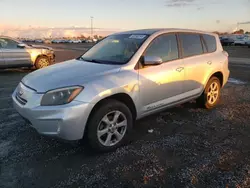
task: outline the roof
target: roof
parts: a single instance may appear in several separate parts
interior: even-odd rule
[[[208,32],[196,30],[187,29],[175,28],[154,28],[152,29],[148,29],[134,30],[122,32],[116,33],[114,33],[114,35],[121,34],[140,34],[151,35],[157,32],[172,32],[170,31],[177,32],[191,32],[206,33],[210,33]]]

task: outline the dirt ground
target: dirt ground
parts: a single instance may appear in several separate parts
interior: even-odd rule
[[[68,143],[38,135],[36,131],[27,125],[12,107],[11,94],[19,82],[31,70],[8,70],[0,71],[0,187],[8,188],[19,187],[29,188],[34,187],[38,188],[49,187],[59,188],[68,187],[76,188],[83,187],[206,187],[214,188],[219,187],[250,187],[250,94],[250,73],[250,65],[230,65],[231,74],[229,82],[222,91],[221,101],[217,108],[212,110],[205,110],[197,107],[195,101],[190,102],[137,121],[132,137],[132,142],[128,145],[110,153],[96,154],[78,142]],[[85,50],[85,46],[73,46],[67,47],[56,46],[57,62],[79,56]],[[248,57],[250,49],[232,47],[228,50],[230,55],[237,54],[236,57]],[[149,130],[154,131],[149,134]]]

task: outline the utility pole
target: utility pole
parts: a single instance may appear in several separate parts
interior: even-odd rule
[[[93,38],[93,21],[94,17],[92,15],[91,17],[91,38]]]

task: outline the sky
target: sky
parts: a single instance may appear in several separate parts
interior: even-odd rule
[[[4,34],[15,35],[29,33],[32,29],[32,34],[46,32],[51,31],[54,36],[56,33],[59,35],[66,32],[78,34],[81,33],[85,34],[90,33],[90,29],[84,29],[90,27],[90,17],[93,16],[93,24],[95,29],[95,33],[119,31],[120,30],[126,30],[148,28],[186,28],[210,31],[233,31],[237,26],[237,22],[250,22],[250,0],[0,0],[1,15],[0,30],[0,34]],[[250,24],[243,24],[239,27],[250,31]],[[71,27],[80,28],[76,31],[72,31]]]

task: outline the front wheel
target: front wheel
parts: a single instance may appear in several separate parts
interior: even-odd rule
[[[37,69],[39,69],[49,66],[50,64],[49,58],[45,56],[41,56],[43,57],[38,57],[35,63],[36,70]]]
[[[133,126],[133,120],[131,112],[128,107],[124,104],[118,101],[114,100],[108,100],[100,106],[94,113],[90,118],[88,125],[87,132],[88,142],[93,149],[104,152],[111,151],[127,143],[129,139],[129,134]]]
[[[221,87],[220,80],[216,77],[212,77],[208,82],[205,89],[203,93],[197,100],[198,105],[206,108],[207,109],[211,109],[215,107],[218,103],[220,98],[220,93]]]

